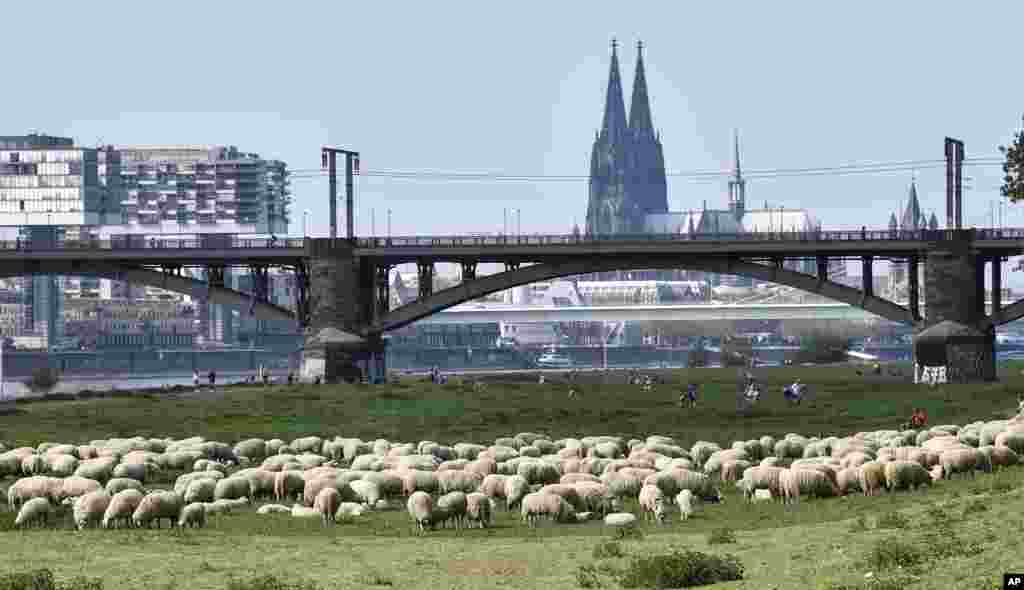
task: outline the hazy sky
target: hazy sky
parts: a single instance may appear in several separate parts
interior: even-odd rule
[[[13,2],[4,5],[4,67],[0,135],[35,131],[74,136],[81,144],[184,143],[230,144],[284,161],[294,170],[319,169],[321,144],[333,144],[360,150],[367,170],[490,172],[517,175],[579,175],[582,180],[551,182],[441,182],[362,177],[357,187],[357,233],[368,234],[373,207],[378,235],[386,232],[386,209],[392,209],[392,234],[443,234],[501,230],[503,208],[521,208],[522,232],[566,232],[585,216],[590,148],[602,115],[611,37],[619,37],[627,106],[633,77],[637,39],[643,40],[655,127],[660,129],[669,173],[731,167],[733,127],[740,128],[744,169],[757,170],[943,158],[943,136],[962,138],[968,157],[994,156],[1018,126],[1024,107],[1016,45],[1024,4],[1013,2],[650,2],[288,2],[82,2]],[[910,172],[877,175],[808,177],[748,181],[748,203],[811,209],[827,229],[883,225],[907,193]],[[302,233],[302,210],[311,209],[310,234],[327,234],[327,183],[319,179],[294,180],[292,234]],[[999,167],[968,169],[971,190],[965,192],[965,224],[987,226],[991,201],[998,199]],[[669,178],[669,203],[672,210],[725,205],[725,180],[701,184],[682,178]],[[917,173],[922,206],[944,220],[944,177],[941,168]],[[1021,207],[1007,207],[1006,224],[1024,227]]]

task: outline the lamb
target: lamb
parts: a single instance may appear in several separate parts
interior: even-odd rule
[[[828,476],[821,472],[803,469],[785,469],[780,475],[780,486],[782,490],[784,503],[793,503],[798,502],[801,495],[805,494],[811,497],[824,497],[839,496],[839,489]]]
[[[132,515],[132,521],[137,528],[144,525],[148,528],[152,521],[156,520],[157,528],[160,528],[160,519],[167,518],[170,522],[170,526],[175,526],[182,508],[182,501],[180,496],[172,492],[154,492],[144,497]]]
[[[206,505],[202,502],[190,502],[181,511],[178,522],[178,526],[183,528],[187,527],[200,528],[204,527],[206,523]]]
[[[973,477],[978,463],[978,453],[977,449],[969,448],[958,448],[943,451],[940,456],[940,463],[943,469],[944,479],[950,479],[954,473],[959,473]]]
[[[112,495],[111,499],[102,517],[101,526],[106,529],[116,525],[119,521],[123,521],[127,525],[131,526],[131,518],[134,512],[144,497],[143,491],[135,489],[126,489]]]
[[[884,488],[886,483],[884,463],[874,461],[862,464],[860,468],[859,481],[861,489],[866,496],[872,496],[877,495]]]
[[[27,500],[21,507],[14,521],[14,526],[19,528],[35,523],[41,526],[45,526],[53,509],[50,503],[47,499],[40,497],[35,497]]]
[[[467,516],[467,497],[465,493],[458,491],[454,491],[440,497],[437,502],[437,508],[445,513],[444,523],[451,519],[455,528],[460,528]]]
[[[575,512],[572,508],[562,497],[552,494],[546,494],[536,492],[525,495],[521,503],[521,516],[532,528],[543,515],[557,522],[563,522],[575,520]]]
[[[214,490],[214,499],[218,500],[222,499],[253,498],[253,491],[251,482],[248,478],[242,477],[232,476],[216,482]]]
[[[663,524],[666,518],[665,507],[665,497],[661,489],[655,485],[647,484],[642,487],[639,496],[639,502],[645,521],[649,516],[659,524]]]
[[[682,491],[675,497],[675,501],[680,511],[680,520],[686,520],[694,513],[695,505],[695,499],[692,491],[687,489]]]
[[[313,508],[319,512],[322,517],[322,521],[325,527],[329,524],[334,524],[336,520],[336,513],[341,502],[341,496],[338,490],[333,487],[324,487],[317,495],[315,499]]]
[[[886,487],[891,491],[906,489],[915,489],[922,485],[931,485],[932,479],[929,473],[920,463],[913,461],[896,460],[884,464]]]
[[[485,528],[490,523],[492,515],[492,500],[484,494],[480,493],[471,493],[466,496],[466,516],[472,527],[472,523],[478,523],[481,528]]]
[[[106,491],[98,490],[86,494],[77,498],[73,506],[73,520],[76,526],[80,530],[85,528],[90,524],[100,524],[105,513],[111,501],[111,497]]]

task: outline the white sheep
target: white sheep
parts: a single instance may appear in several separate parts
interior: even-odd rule
[[[485,528],[490,523],[492,514],[492,500],[484,494],[475,492],[466,495],[466,515],[469,522],[479,524],[480,528]]]
[[[506,477],[505,482],[505,490],[504,495],[506,502],[506,509],[511,510],[520,505],[521,501],[529,492],[529,482],[523,477],[519,475],[511,475]]]
[[[679,492],[679,494],[675,496],[675,501],[680,511],[680,520],[686,520],[694,513],[696,500],[691,490],[686,489]]]
[[[895,460],[884,464],[886,486],[889,491],[908,489],[915,489],[922,485],[931,485],[933,480],[930,474],[919,462],[911,461]]]
[[[59,501],[67,498],[78,497],[82,496],[90,492],[101,490],[104,488],[99,481],[79,476],[73,476],[61,479],[61,485],[56,499]]]
[[[211,479],[196,479],[189,483],[183,495],[183,501],[187,504],[199,502],[212,502],[215,498],[216,481]]]
[[[316,518],[321,517],[320,512],[313,508],[302,506],[298,504],[294,504],[291,509],[291,516],[298,518]]]
[[[437,502],[437,508],[444,513],[446,517],[442,522],[442,526],[446,525],[450,520],[455,528],[461,528],[467,516],[467,498],[466,494],[460,491],[453,491],[440,497]]]
[[[542,516],[557,522],[575,521],[575,512],[570,504],[558,495],[533,492],[525,496],[521,503],[521,516],[532,528]]]
[[[446,519],[447,517],[443,510],[438,509],[433,499],[428,493],[421,491],[417,491],[411,494],[407,502],[407,511],[421,533],[425,532],[427,527],[433,529],[437,523]]]
[[[283,505],[277,504],[267,504],[260,506],[257,510],[257,514],[264,515],[268,514],[281,513],[291,513],[291,508]]]
[[[56,502],[60,501],[60,491],[63,479],[44,476],[32,476],[19,479],[7,489],[7,500],[10,508],[16,508],[26,501],[35,498],[44,498]]]
[[[302,472],[293,470],[286,471],[279,471],[275,475],[273,491],[275,500],[282,501],[294,497],[301,498],[307,481],[303,477]]]
[[[183,528],[188,527],[201,528],[205,526],[206,522],[206,505],[202,502],[190,502],[182,508],[178,522],[178,526]]]
[[[375,482],[363,480],[356,480],[349,483],[349,486],[354,493],[356,498],[372,508],[376,506],[377,501],[381,499],[380,487]]]
[[[622,527],[632,526],[636,524],[636,516],[630,513],[612,513],[606,515],[604,518],[604,523],[607,526]]]
[[[339,505],[335,515],[335,520],[351,517],[357,517],[362,515],[367,509],[365,505],[354,502],[341,502]]]
[[[325,487],[319,492],[314,500],[314,504],[313,508],[321,515],[324,526],[335,523],[336,519],[336,513],[341,502],[341,496],[337,489],[332,487]]]
[[[74,501],[73,508],[73,520],[77,528],[80,530],[92,524],[96,525],[100,524],[107,509],[111,501],[111,497],[105,490],[100,490],[91,492],[79,497]]]
[[[879,494],[882,489],[886,487],[885,468],[885,464],[877,461],[871,461],[860,465],[859,481],[860,487],[865,496],[873,496]]]
[[[103,515],[101,525],[104,528],[109,528],[116,525],[119,521],[123,521],[127,525],[131,526],[131,518],[135,510],[141,502],[144,497],[144,493],[139,490],[130,488],[118,492],[112,495],[111,499]]]
[[[664,524],[666,516],[664,493],[656,485],[648,484],[642,487],[638,497],[643,517],[646,519],[650,517],[659,524]]]
[[[805,494],[812,497],[830,497],[839,495],[838,486],[825,474],[818,471],[803,469],[785,469],[780,475],[780,486],[782,490],[784,503],[794,503],[799,501],[801,495]]]
[[[113,478],[108,480],[104,489],[110,496],[114,496],[119,492],[128,489],[144,490],[142,483],[137,480],[129,478]]]
[[[170,521],[170,527],[176,525],[182,508],[182,497],[173,492],[154,492],[145,496],[139,504],[132,516],[133,523],[136,527],[149,526],[155,520],[158,528],[160,528],[160,520],[166,518]]]
[[[940,456],[940,463],[942,467],[945,479],[950,479],[954,473],[958,473],[968,475],[973,478],[978,463],[979,453],[977,449],[971,448],[957,448],[943,451]]]
[[[216,482],[214,492],[214,500],[227,499],[248,498],[251,500],[253,496],[252,484],[248,478],[232,476]]]
[[[19,528],[35,523],[41,526],[45,526],[52,511],[53,507],[47,499],[40,497],[33,497],[24,502],[15,519],[14,526]]]

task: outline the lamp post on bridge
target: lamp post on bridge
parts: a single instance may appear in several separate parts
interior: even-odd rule
[[[389,207],[387,210],[387,237],[390,238],[391,236],[391,225],[392,211]]]
[[[308,217],[311,212],[308,208],[303,211],[303,236],[304,238],[308,237],[307,225],[308,221]]]

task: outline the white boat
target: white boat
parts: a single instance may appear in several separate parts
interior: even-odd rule
[[[549,351],[539,356],[536,362],[538,367],[549,368],[567,368],[573,366],[573,361],[568,356],[553,351]]]

